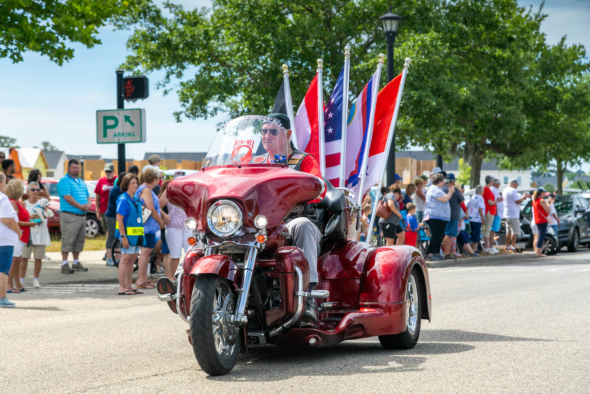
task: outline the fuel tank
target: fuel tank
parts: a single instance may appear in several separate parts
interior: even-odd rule
[[[244,224],[249,227],[254,227],[253,219],[260,214],[266,216],[268,220],[267,228],[273,228],[279,225],[295,205],[316,199],[321,192],[322,184],[320,179],[310,174],[289,169],[286,165],[253,165],[208,167],[196,174],[173,181],[168,187],[167,195],[170,202],[184,210],[188,217],[194,218],[197,222],[198,229],[206,229],[207,225],[206,216],[210,205],[220,199],[228,199],[238,203],[244,211]]]

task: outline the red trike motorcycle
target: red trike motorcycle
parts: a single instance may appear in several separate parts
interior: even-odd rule
[[[431,304],[428,271],[420,251],[411,246],[374,247],[367,243],[355,242],[359,207],[346,190],[336,188],[316,177],[290,168],[290,133],[278,127],[266,130],[262,127],[274,120],[261,116],[245,116],[227,123],[219,132],[198,174],[173,181],[168,188],[168,201],[184,210],[189,218],[184,225],[194,233],[193,245],[177,269],[174,282],[162,277],[158,282],[159,298],[190,325],[189,339],[201,368],[210,375],[225,375],[234,367],[240,352],[246,351],[248,346],[274,344],[282,347],[297,346],[322,347],[333,346],[345,340],[377,336],[385,349],[408,349],[414,347],[419,337],[422,319],[431,319]],[[326,195],[316,207],[316,222],[322,233],[317,261],[318,285],[310,292],[310,268],[302,250],[295,246],[285,223],[303,206],[322,194],[326,186]],[[307,298],[315,299],[318,321],[302,321]]]

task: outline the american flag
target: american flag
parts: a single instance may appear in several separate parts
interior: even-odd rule
[[[324,110],[324,116],[325,154],[326,172],[325,176],[335,187],[339,187],[341,153],[342,133],[343,90],[344,84],[344,75],[345,69],[343,67],[337,81],[333,92]]]

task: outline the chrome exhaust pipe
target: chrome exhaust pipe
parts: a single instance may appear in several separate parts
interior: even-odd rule
[[[290,328],[301,316],[303,312],[304,303],[303,300],[303,276],[301,271],[299,267],[295,267],[295,272],[298,278],[298,290],[295,294],[297,295],[297,306],[295,315],[289,320],[282,325],[270,331],[270,338],[275,337],[281,334]]]

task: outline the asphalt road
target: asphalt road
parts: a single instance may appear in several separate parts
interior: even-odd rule
[[[419,344],[411,351],[384,351],[377,339],[346,342],[334,348],[292,352],[286,352],[272,346],[251,349],[249,354],[241,355],[237,366],[228,376],[211,378],[200,371],[184,331],[189,327],[155,298],[153,290],[143,296],[116,296],[116,285],[85,285],[49,286],[35,292],[11,296],[19,304],[13,310],[0,310],[0,393],[159,392],[376,392],[590,392],[590,252],[564,253],[555,258],[501,266],[430,269],[434,312],[432,322],[424,321]]]

